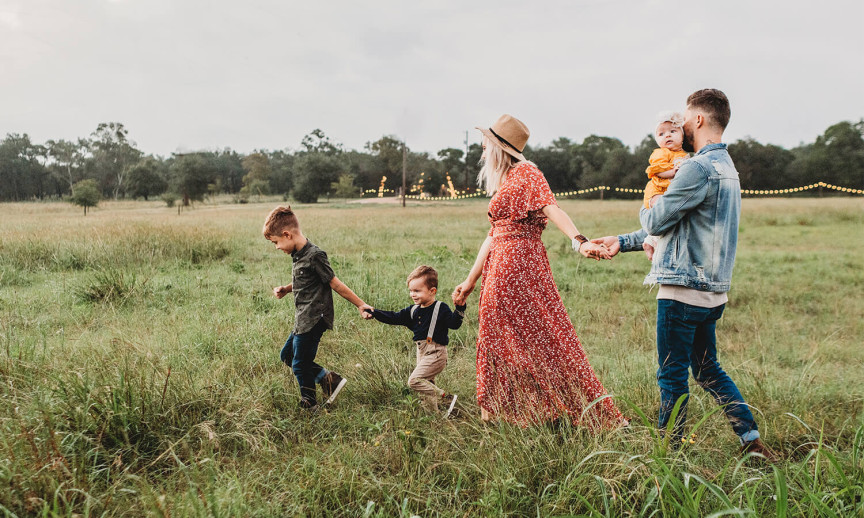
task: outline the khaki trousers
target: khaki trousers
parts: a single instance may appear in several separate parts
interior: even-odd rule
[[[421,341],[415,341],[417,348],[417,365],[410,375],[408,381],[408,386],[419,394],[428,402],[434,403],[433,407],[437,408],[437,402],[446,392],[434,385],[434,378],[443,371],[447,363],[448,356],[446,346],[433,342]]]

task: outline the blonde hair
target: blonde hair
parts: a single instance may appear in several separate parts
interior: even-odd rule
[[[423,278],[425,285],[430,289],[438,287],[438,272],[433,268],[426,265],[421,265],[414,269],[409,275],[406,282],[408,283],[417,278]]]
[[[263,228],[264,238],[269,239],[282,233],[284,229],[293,230],[300,229],[299,221],[296,215],[293,211],[290,206],[279,206],[272,210],[266,218]]]
[[[498,190],[506,178],[508,172],[518,163],[518,159],[505,152],[497,143],[492,142],[489,138],[484,135],[483,140],[484,152],[480,162],[481,166],[477,179],[479,187],[483,189],[491,196],[494,192]]]

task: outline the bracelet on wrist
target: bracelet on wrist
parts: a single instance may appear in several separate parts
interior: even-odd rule
[[[581,245],[589,241],[585,236],[581,234],[577,234],[571,241],[572,247],[575,252],[580,252]]]

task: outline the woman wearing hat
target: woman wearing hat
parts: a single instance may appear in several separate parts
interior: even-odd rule
[[[477,180],[492,195],[488,212],[492,227],[466,280],[454,290],[453,299],[462,305],[482,274],[477,351],[477,398],[485,420],[500,419],[521,425],[554,420],[566,414],[573,423],[598,428],[614,428],[626,422],[610,397],[603,398],[582,415],[591,402],[607,395],[589,363],[555,285],[541,235],[549,219],[570,238],[574,249],[586,257],[609,259],[608,249],[592,243],[579,232],[568,215],[559,208],[542,172],[521,154],[530,132],[520,120],[504,114],[489,128],[478,128],[483,134],[483,164]]]

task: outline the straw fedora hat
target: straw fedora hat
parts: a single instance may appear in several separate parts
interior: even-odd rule
[[[524,123],[509,114],[504,114],[489,128],[477,127],[489,140],[499,146],[506,152],[520,161],[524,161],[526,157],[522,154],[530,134],[530,132]]]

